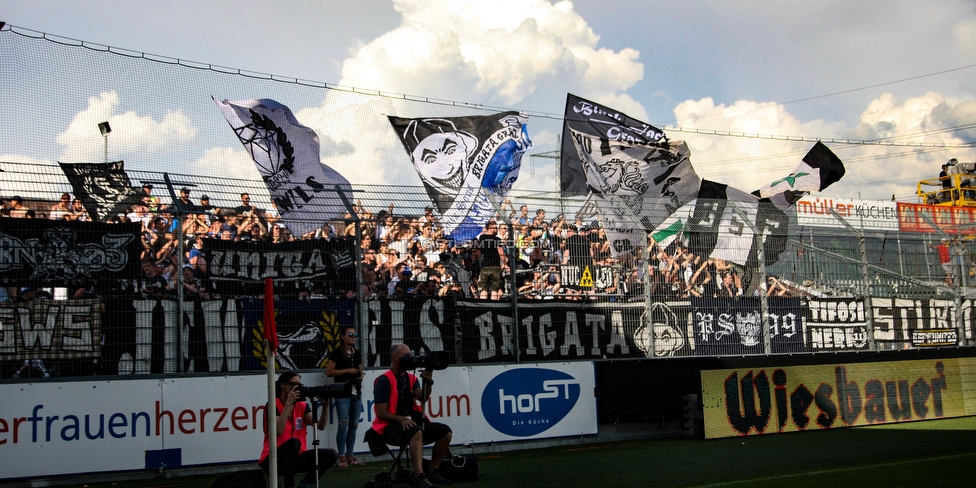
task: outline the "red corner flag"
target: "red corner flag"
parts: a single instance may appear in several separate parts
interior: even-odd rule
[[[265,284],[264,303],[263,316],[264,334],[269,343],[270,349],[275,355],[278,347],[278,340],[275,322],[273,284],[272,278],[265,278]]]

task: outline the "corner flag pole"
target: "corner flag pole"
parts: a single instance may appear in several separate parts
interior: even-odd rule
[[[266,347],[268,398],[267,416],[269,451],[269,488],[277,488],[277,446],[276,403],[277,394],[275,382],[275,355],[278,344],[274,313],[273,280],[269,278],[265,278],[265,286],[263,324]]]

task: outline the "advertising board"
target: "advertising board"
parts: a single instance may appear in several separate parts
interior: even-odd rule
[[[708,370],[701,371],[702,393],[706,438],[718,438],[891,423],[909,421],[976,415],[975,358],[948,358],[942,359],[755,368]]]
[[[215,377],[72,382],[43,382],[0,385],[0,460],[0,479],[10,479],[129,470],[154,470],[207,464],[257,462],[263,443],[267,379],[263,374]],[[454,432],[453,444],[524,440],[597,433],[597,418],[593,362],[505,365],[501,366],[454,366],[435,372],[436,386],[424,409],[431,420],[448,424]],[[364,412],[360,413],[356,452],[368,452],[361,436],[374,418],[371,387],[363,389]],[[336,421],[334,408],[328,409],[328,428],[317,433],[321,446],[335,448]],[[323,370],[302,373],[302,382],[312,386],[326,383]],[[384,370],[368,370],[366,377],[367,386]]]

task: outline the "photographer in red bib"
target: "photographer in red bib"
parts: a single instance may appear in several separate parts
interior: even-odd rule
[[[406,344],[396,344],[391,349],[391,368],[374,381],[373,395],[375,404],[375,418],[372,424],[372,429],[381,436],[385,444],[398,446],[409,445],[409,453],[414,472],[410,480],[413,487],[423,488],[451,484],[449,480],[440,475],[439,467],[451,443],[452,431],[448,425],[429,421],[423,413],[420,401],[426,401],[430,396],[433,383],[431,368],[421,372],[422,384],[415,375],[408,372],[401,366],[401,359],[412,352]],[[434,443],[429,469],[425,476],[422,463],[423,445]]]
[[[307,449],[307,427],[313,423],[312,405],[301,397],[299,390],[301,379],[300,374],[293,372],[283,372],[278,378],[276,385],[279,394],[276,401],[277,463],[278,473],[284,477],[284,487],[289,488],[295,486],[295,474],[306,473],[305,477],[298,483],[298,488],[316,487],[315,452]],[[318,477],[335,464],[339,454],[333,449],[318,448]],[[268,429],[266,425],[263,450],[258,464],[266,473],[270,472]],[[324,430],[327,423],[327,408],[324,408],[317,419],[317,429]],[[328,406],[328,400],[319,398],[323,405]]]

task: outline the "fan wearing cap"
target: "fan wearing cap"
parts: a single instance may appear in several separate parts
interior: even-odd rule
[[[142,184],[142,190],[145,198],[143,200],[148,199],[148,205],[149,211],[154,213],[159,211],[159,201],[158,197],[152,195],[153,185],[149,183]]]
[[[180,209],[189,209],[194,205],[190,199],[190,189],[186,187],[180,188],[180,193],[178,201],[178,205]]]
[[[395,266],[397,272],[387,285],[389,296],[396,296],[405,294],[407,289],[415,286],[412,280],[413,270],[407,263],[400,263]]]
[[[209,196],[205,194],[200,197],[199,202],[199,206],[203,208],[204,212],[205,220],[208,225],[212,224],[217,218],[220,213],[221,209],[211,204],[211,200]]]

